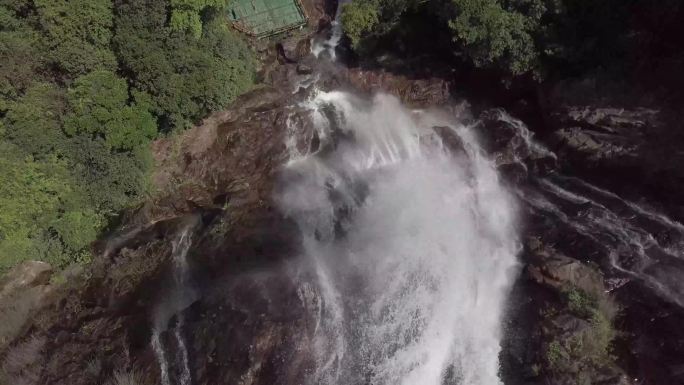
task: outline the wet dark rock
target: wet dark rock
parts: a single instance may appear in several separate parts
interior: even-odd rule
[[[433,128],[434,132],[439,136],[441,140],[445,147],[447,147],[452,154],[461,154],[465,153],[465,145],[462,140],[450,127],[437,126]]]
[[[659,111],[650,109],[640,108],[629,110],[613,108],[594,108],[586,107],[568,107],[559,112],[553,113],[554,127],[562,127],[554,132],[551,145],[561,153],[584,158],[588,162],[607,161],[637,156],[641,147],[645,143],[644,138],[647,134],[660,124],[659,120]]]
[[[313,367],[315,358],[311,349],[315,320],[308,319],[310,312],[305,308],[306,302],[301,300],[301,294],[297,292],[298,283],[290,280],[287,273],[279,269],[237,276],[226,282],[215,282],[210,292],[206,293],[201,300],[186,310],[184,329],[192,358],[192,370],[196,383],[213,383],[218,379],[226,383],[275,384],[297,384]]]
[[[490,109],[481,113],[479,117],[478,129],[484,149],[493,156],[498,167],[514,181],[520,182],[524,180],[530,172],[542,175],[556,168],[557,161],[556,156],[545,148],[537,144],[532,134],[522,122],[511,116],[502,109]]]
[[[531,261],[526,268],[527,274],[531,279],[540,284],[558,290],[568,287],[576,287],[590,293],[605,292],[603,278],[597,268],[589,266],[575,259],[567,257],[547,246],[539,246],[539,248],[532,249],[531,256]]]
[[[299,64],[296,69],[297,73],[301,75],[309,75],[313,73],[313,68],[304,64]]]
[[[684,185],[684,170],[674,165],[684,162],[684,154],[679,147],[684,139],[681,127],[681,111],[663,105],[658,107],[644,106],[637,104],[605,101],[596,105],[582,105],[558,100],[544,111],[550,132],[544,140],[558,156],[564,169],[607,187],[621,195],[637,198],[645,197],[666,206],[668,211],[680,219],[684,217],[684,199],[679,193]],[[639,179],[639,183],[631,182]]]
[[[307,17],[309,27],[316,31],[320,31],[328,27],[334,18],[338,4],[338,0],[301,0],[301,4]]]
[[[448,82],[440,78],[418,79],[411,79],[403,75],[396,75],[388,72],[357,69],[347,69],[345,76],[345,80],[349,82],[353,87],[363,92],[372,93],[383,91],[396,96],[404,103],[417,107],[438,106],[446,104],[450,99],[449,86]]]

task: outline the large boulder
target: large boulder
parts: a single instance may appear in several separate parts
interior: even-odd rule
[[[602,275],[597,267],[586,264],[576,259],[566,256],[547,245],[543,244],[539,238],[532,237],[527,240],[527,257],[529,261],[526,270],[528,277],[539,284],[543,285],[555,290],[559,290],[567,288],[577,288],[588,293],[601,293],[605,292],[605,288]]]
[[[37,261],[25,261],[16,266],[0,278],[0,302],[5,298],[13,295],[18,292],[34,287],[48,284],[53,273],[53,269],[51,265],[45,262]]]
[[[45,303],[45,299],[52,289],[50,282],[53,272],[51,265],[47,263],[38,261],[25,261],[13,268],[0,279],[0,318],[2,322],[0,329],[0,353],[4,350],[15,338],[27,329],[33,316]]]
[[[484,148],[494,159],[497,166],[505,175],[516,181],[521,181],[526,178],[531,171],[537,175],[543,174],[555,168],[557,159],[555,154],[542,145],[535,139],[533,134],[523,122],[513,117],[503,110],[496,108],[483,111],[479,116],[477,125],[478,133]]]
[[[641,108],[628,109],[620,108],[605,108],[585,106],[567,106],[551,114],[555,126],[559,128],[553,133],[551,144],[561,154],[580,158],[584,162],[595,163],[602,161],[627,161],[638,156],[643,149],[641,147],[647,144],[646,136],[660,126],[659,111],[653,109]]]

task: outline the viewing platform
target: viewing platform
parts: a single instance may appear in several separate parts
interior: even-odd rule
[[[228,9],[228,15],[233,24],[236,29],[251,36],[262,38],[277,34],[301,27],[307,23],[307,17],[300,0],[233,0]]]

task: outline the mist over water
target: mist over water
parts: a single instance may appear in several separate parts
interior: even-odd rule
[[[317,367],[308,384],[499,384],[498,375],[502,309],[516,270],[517,241],[515,204],[511,194],[502,186],[493,165],[480,149],[472,131],[454,118],[445,118],[436,113],[408,111],[396,98],[381,94],[368,101],[343,92],[318,93],[309,104],[321,144],[314,153],[295,154],[283,171],[282,182],[276,198],[283,212],[296,220],[303,234],[302,257],[311,268],[313,280],[302,282],[303,289],[317,291],[321,298],[317,314],[315,345]],[[434,127],[439,127],[457,138],[461,144],[448,146]]]

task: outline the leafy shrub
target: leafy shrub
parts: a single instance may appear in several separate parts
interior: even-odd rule
[[[200,13],[208,7],[222,9],[226,7],[228,2],[227,0],[171,0],[172,10],[170,24],[171,29],[175,31],[186,31],[192,34],[195,38],[199,38],[202,33],[202,22]]]
[[[572,288],[565,292],[566,300],[567,301],[569,310],[576,315],[583,318],[590,318],[597,312],[597,300],[593,297],[580,289]]]
[[[567,354],[566,354],[559,341],[552,341],[547,348],[546,355],[546,359],[549,364],[553,367],[557,367]]]
[[[111,215],[141,200],[148,190],[148,177],[152,167],[153,160],[147,147],[142,147],[129,151],[112,151],[107,143],[101,139],[92,139],[88,137],[77,136],[70,143],[71,149],[69,153],[70,162],[73,166],[71,171],[75,178],[81,182],[88,198],[88,204],[105,215]]]
[[[4,133],[0,133],[3,138],[11,142],[26,154],[38,160],[45,159],[58,153],[63,150],[66,140],[61,131],[61,120],[66,110],[66,100],[64,91],[52,83],[33,83],[17,101],[7,101],[4,124],[7,128]]]
[[[44,54],[39,50],[40,38],[39,34],[16,16],[13,10],[0,4],[0,64],[0,98],[16,99],[32,82],[43,79],[42,74],[37,70],[44,65]],[[3,109],[0,102],[0,112]]]
[[[452,38],[458,49],[477,67],[493,67],[502,68],[516,76],[534,69],[538,59],[538,52],[535,46],[534,32],[539,20],[538,4],[540,0],[522,1],[494,0],[455,0],[433,3],[410,0],[354,0],[343,7],[341,19],[344,30],[357,49],[363,41],[392,32],[394,25],[400,22],[400,16],[408,10],[421,7],[430,9],[435,23],[448,25],[452,32]],[[537,6],[520,6],[520,3],[529,3]]]
[[[357,1],[355,2],[347,3],[342,5],[341,21],[344,28],[345,32],[352,42],[352,45],[358,48],[362,36],[372,30],[379,22],[378,9],[371,3]]]
[[[604,292],[588,293],[576,287],[572,287],[564,291],[567,308],[571,313],[587,322],[577,330],[569,334],[558,334],[548,345],[544,357],[548,366],[555,373],[578,375],[585,372],[583,368],[590,368],[597,369],[612,365],[613,359],[610,346],[617,334],[612,324],[615,313],[615,306]],[[584,379],[577,379],[578,383],[584,383]]]

